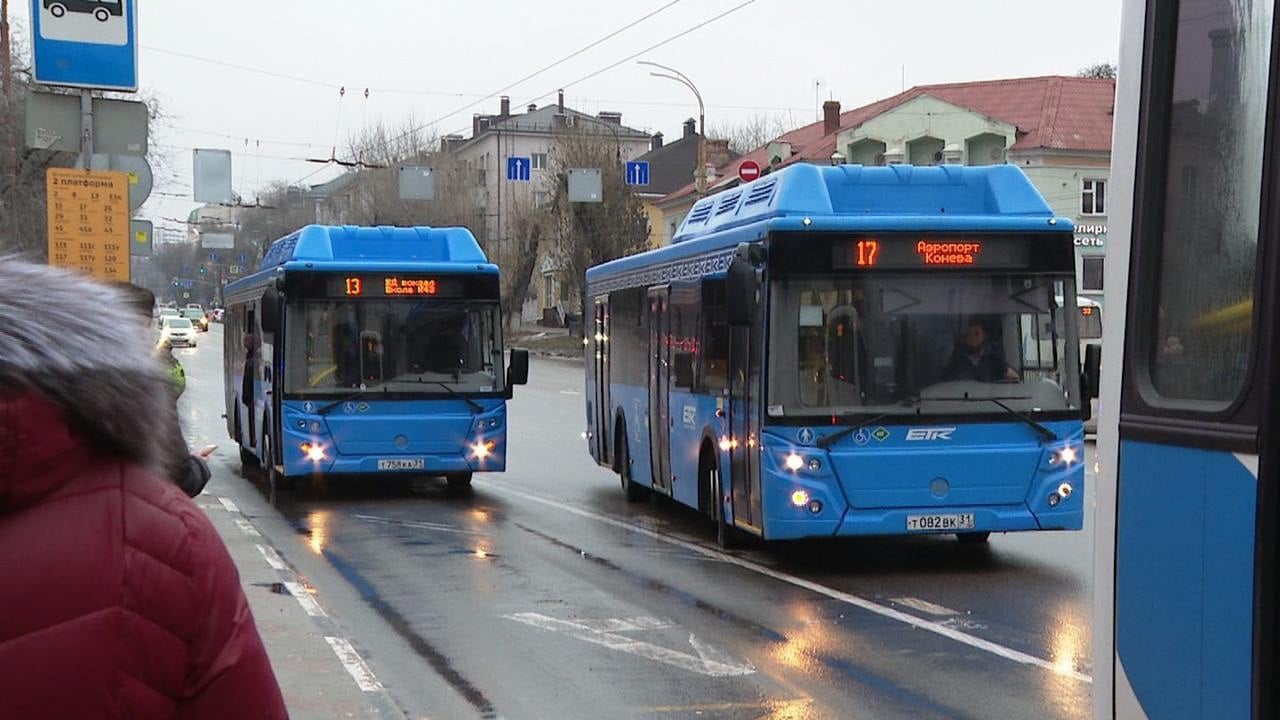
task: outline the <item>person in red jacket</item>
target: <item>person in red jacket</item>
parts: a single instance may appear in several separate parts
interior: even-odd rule
[[[187,460],[185,445],[173,442],[162,429],[178,427],[164,372],[152,358],[148,337],[118,292],[70,273],[0,257],[0,573],[0,718],[127,718],[133,720],[280,719],[288,715],[231,558],[208,519],[170,479]]]

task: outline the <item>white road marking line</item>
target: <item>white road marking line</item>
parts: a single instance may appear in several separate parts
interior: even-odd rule
[[[274,548],[261,545],[255,546],[267,563],[273,569],[279,571],[285,571],[287,567]]]
[[[383,690],[383,686],[376,678],[365,662],[346,639],[337,637],[326,636],[325,640],[331,647],[342,664],[353,678],[362,692],[377,692]]]
[[[246,536],[253,537],[260,537],[260,534],[247,519],[239,518],[234,521],[238,527]]]
[[[218,500],[227,512],[234,513],[239,513],[240,511],[237,505],[231,499],[219,497]]]
[[[564,390],[560,391],[560,395],[575,396],[580,396],[583,394],[579,391]]]
[[[921,612],[939,617],[951,617],[963,614],[962,613],[924,600],[912,597],[892,598],[893,602]]]
[[[480,485],[527,500],[622,529],[632,531],[658,541],[678,546],[709,557],[715,557],[742,568],[850,605],[898,622],[945,637],[965,645],[1014,662],[1039,668],[1061,676],[1092,684],[1092,678],[1087,674],[1061,667],[1050,661],[977,637],[941,623],[926,620],[872,601],[772,569],[760,564],[694,543],[675,538],[604,515],[516,490],[487,481],[478,481]]]
[[[327,617],[326,613],[313,596],[307,589],[297,582],[284,582],[286,588],[308,615],[314,617]]]
[[[732,677],[753,674],[757,671],[751,663],[724,662],[720,659],[713,659],[703,656],[696,657],[692,655],[609,632],[599,632],[584,624],[560,620],[536,613],[520,613],[502,617],[545,630],[563,633],[580,640],[614,650],[628,653],[695,673],[712,677]],[[717,658],[724,658],[724,654],[716,652]]]
[[[579,619],[574,621],[578,624],[584,626],[595,632],[603,633],[614,632],[631,632],[647,630],[661,630],[677,627],[674,623],[650,617],[637,617],[635,618],[601,619]]]
[[[371,523],[383,525],[396,526],[439,532],[472,535],[481,535],[481,532],[438,523],[398,520],[381,517],[356,514],[352,517]]]

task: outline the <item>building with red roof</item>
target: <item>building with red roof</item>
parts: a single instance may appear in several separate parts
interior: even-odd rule
[[[955,164],[974,165],[1015,164],[1022,168],[1059,215],[1076,221],[1081,294],[1101,301],[1106,236],[1107,184],[1109,177],[1115,86],[1114,80],[1058,76],[915,86],[894,96],[843,113],[838,102],[825,103],[823,120],[787,133],[716,170],[710,191],[717,192],[737,185],[739,165],[751,159],[771,171],[797,162],[878,165],[902,163],[918,165]],[[697,199],[693,182],[658,201],[669,238]]]

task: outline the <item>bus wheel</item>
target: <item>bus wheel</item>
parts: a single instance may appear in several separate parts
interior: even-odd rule
[[[646,500],[650,494],[648,489],[632,481],[631,462],[628,443],[625,438],[625,434],[622,434],[617,456],[617,469],[625,497],[628,502],[636,503]]]
[[[707,481],[710,494],[709,496],[712,514],[716,523],[717,533],[717,543],[722,550],[729,550],[734,548],[738,545],[737,538],[737,529],[728,523],[724,515],[724,501],[721,483],[721,475],[716,462],[711,460],[707,469]]]
[[[60,3],[49,6],[50,13],[56,18],[61,18],[65,16],[66,12],[66,7]]]
[[[242,477],[249,478],[250,471],[256,470],[259,466],[259,461],[257,457],[252,451],[244,446],[244,442],[241,431],[239,417],[237,416],[235,423],[235,438],[238,444],[242,473]]]
[[[99,21],[102,22],[107,22],[110,18],[110,14],[107,10],[102,8],[97,8],[94,13],[94,17]]]
[[[473,473],[469,472],[463,473],[454,473],[446,476],[446,483],[447,491],[452,495],[463,495],[471,492],[472,488]]]
[[[295,486],[294,481],[277,471],[274,461],[274,451],[269,434],[264,434],[262,444],[264,459],[262,465],[266,474],[269,487],[274,495],[276,490],[292,490]]]
[[[976,532],[974,533],[962,533],[957,535],[958,541],[964,545],[983,545],[988,544],[991,532]]]

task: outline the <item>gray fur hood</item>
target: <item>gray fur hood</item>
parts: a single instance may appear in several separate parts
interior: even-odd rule
[[[0,256],[0,409],[37,394],[58,408],[72,433],[102,453],[132,461],[167,478],[186,461],[186,447],[182,442],[166,374],[153,357],[150,334],[122,294],[108,286],[67,271]],[[30,436],[22,426],[33,421],[16,412],[0,412],[0,509],[14,481],[12,467],[21,467],[21,448],[3,440]]]

